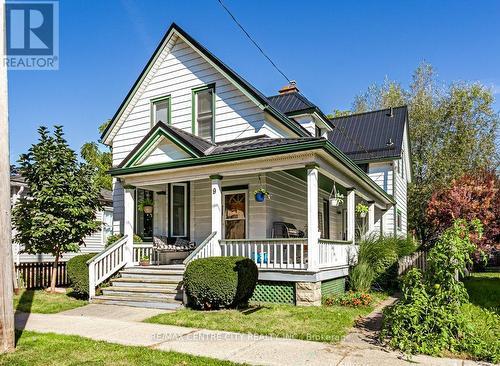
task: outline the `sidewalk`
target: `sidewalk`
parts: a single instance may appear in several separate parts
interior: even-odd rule
[[[113,313],[109,305],[105,305],[109,310],[99,317],[87,315],[97,313],[96,305],[89,305],[66,313],[52,314],[16,314],[16,328],[40,332],[51,332],[61,334],[76,335],[92,339],[132,346],[144,346],[165,351],[173,351],[257,365],[386,365],[407,365],[414,364],[444,366],[479,365],[479,363],[467,361],[419,356],[414,357],[410,363],[400,358],[400,354],[366,344],[350,343],[345,341],[338,345],[329,345],[323,343],[254,335],[152,324],[108,318],[103,316]],[[128,318],[140,319],[137,308],[120,307],[121,312],[131,312]]]

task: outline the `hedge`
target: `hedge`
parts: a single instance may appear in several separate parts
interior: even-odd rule
[[[258,270],[256,265],[251,259],[244,257],[211,257],[209,258],[197,259],[188,264],[184,274],[184,284],[188,297],[188,303],[191,307],[204,309],[206,310],[224,308],[233,308],[246,304],[253,294],[258,278]]]
[[[67,272],[68,278],[75,293],[83,297],[88,297],[89,283],[89,275],[87,261],[96,255],[96,253],[89,253],[76,256],[70,259],[67,263]]]

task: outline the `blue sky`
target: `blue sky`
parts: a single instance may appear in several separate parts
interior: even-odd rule
[[[296,80],[301,91],[327,113],[334,109],[349,109],[355,96],[374,82],[382,82],[386,76],[407,85],[416,66],[424,59],[434,65],[441,80],[446,83],[457,80],[480,81],[500,94],[500,1],[332,1],[247,1],[225,0],[226,4],[267,53],[291,79]],[[72,148],[78,150],[84,142],[98,139],[97,127],[113,115],[171,22],[175,22],[267,95],[275,94],[286,82],[270,65],[235,25],[216,0],[192,1],[60,0],[60,69],[56,71],[9,71],[9,98],[11,159],[12,163],[37,140],[37,126],[62,124]]]

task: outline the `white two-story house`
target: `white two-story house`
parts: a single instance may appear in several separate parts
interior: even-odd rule
[[[184,261],[183,266],[197,258],[212,256],[243,255],[254,259],[259,267],[259,283],[254,296],[260,300],[319,304],[323,294],[342,289],[358,238],[368,234],[406,235],[406,186],[411,178],[406,107],[402,107],[333,119],[328,119],[321,110],[300,93],[294,82],[286,86],[273,96],[265,96],[174,23],[168,30],[102,135],[102,142],[112,147],[114,187],[113,191],[114,231],[126,236],[91,262],[91,286],[97,285],[122,268],[133,266],[143,253],[152,253],[151,242],[156,235],[173,242],[181,238],[194,243],[195,248]],[[359,202],[369,208],[365,218],[355,213]],[[144,244],[133,244],[133,233],[143,236]],[[141,209],[145,202],[153,202],[152,212]],[[267,191],[270,197],[255,196],[257,190]],[[112,301],[112,292],[103,298]]]

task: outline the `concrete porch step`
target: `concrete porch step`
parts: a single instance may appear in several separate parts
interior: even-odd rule
[[[102,290],[104,296],[119,296],[126,297],[124,296],[137,297],[149,297],[157,299],[171,299],[182,300],[182,291],[178,291],[177,289],[146,288],[142,287],[119,287],[114,286],[110,287],[104,288]]]
[[[116,278],[111,280],[112,286],[125,287],[135,287],[152,288],[175,289],[180,289],[181,285],[181,281],[177,280],[161,279],[160,280],[152,278],[143,278],[140,277],[136,278]]]
[[[138,278],[154,280],[160,281],[164,281],[181,282],[183,278],[183,273],[167,273],[151,271],[146,272],[136,271],[125,269],[127,270],[120,271],[121,278]]]
[[[170,310],[174,310],[182,307],[182,301],[174,299],[165,298],[161,298],[126,296],[120,296],[102,295],[95,297],[92,301],[93,303],[104,304],[117,305],[137,307],[150,308],[163,309]]]

